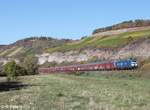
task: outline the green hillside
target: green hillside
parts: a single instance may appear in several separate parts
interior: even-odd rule
[[[52,53],[51,52],[59,51],[63,52],[73,50],[75,50],[89,48],[114,48],[119,47],[126,44],[131,43],[138,40],[145,38],[150,37],[150,30],[141,30],[143,31],[127,32],[121,34],[108,36],[99,37],[101,36],[94,37],[90,37],[90,36],[81,40],[82,41],[77,41],[72,43],[68,43],[60,46],[58,46],[54,48],[50,48],[49,47],[48,52]]]

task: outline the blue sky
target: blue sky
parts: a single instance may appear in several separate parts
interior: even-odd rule
[[[57,38],[68,38],[77,39],[81,37],[86,35],[90,35],[94,29],[107,26],[127,20],[136,19],[150,19],[150,0],[0,0],[0,44],[8,44],[20,39],[27,37],[34,36],[51,36]]]

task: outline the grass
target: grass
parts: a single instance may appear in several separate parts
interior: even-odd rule
[[[7,49],[5,50],[0,53],[0,57],[13,57],[14,56],[23,50],[23,47],[13,47],[9,49]]]
[[[128,32],[114,36],[108,37],[104,39],[97,41],[97,44],[101,45],[99,46],[108,47],[116,47],[126,44],[126,43],[131,42],[129,38],[130,37],[132,37],[132,40],[136,40],[141,38],[146,37],[150,35],[150,30],[145,30],[147,31],[142,31],[132,32]]]
[[[143,65],[141,69],[144,70],[150,70],[150,63],[147,63]]]
[[[137,40],[140,39],[144,38],[145,37],[149,37],[150,35],[150,30],[143,30],[141,31],[131,32],[127,32],[117,35],[108,36],[100,37],[99,36],[95,37],[90,37],[83,39],[83,40],[72,43],[64,44],[61,46],[53,48],[49,48],[48,51],[48,52],[52,53],[51,52],[59,51],[64,52],[72,50],[76,50],[86,48],[93,48],[98,47],[96,48],[104,47],[109,48],[118,47],[126,44]],[[131,37],[132,39],[132,40],[130,39]]]
[[[16,47],[12,47],[14,48],[4,50],[4,51],[0,53],[0,55],[1,57],[6,56],[13,52],[14,50],[15,52]]]
[[[150,80],[146,78],[146,79],[134,77],[128,76],[130,77],[125,77],[126,76],[124,73],[124,77],[111,77],[111,75],[108,76],[102,75],[97,72],[96,74],[90,73],[86,76],[85,74],[80,76],[60,74],[43,75],[35,76],[30,76],[20,77],[18,80],[29,86],[23,87],[16,90],[13,89],[9,91],[0,91],[0,107],[2,110],[7,108],[9,109],[14,107],[18,110],[22,109],[23,110],[130,110],[148,110],[150,106]],[[2,77],[1,80],[2,82]]]
[[[18,48],[10,53],[11,54],[6,55],[9,57],[13,56],[20,52],[23,48],[24,47],[20,47]]]
[[[61,45],[61,46],[48,49],[48,52],[52,53],[51,52],[59,51],[63,52],[71,50],[80,49],[81,49],[89,44],[88,42],[94,38],[91,37],[89,37],[84,39],[80,41],[79,41],[76,43],[70,43]]]

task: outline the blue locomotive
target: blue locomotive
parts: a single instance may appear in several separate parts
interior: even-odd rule
[[[138,67],[138,64],[136,60],[131,58],[129,59],[124,60],[114,61],[114,65],[116,68],[117,69],[134,69]]]

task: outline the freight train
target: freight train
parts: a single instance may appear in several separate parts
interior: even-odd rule
[[[63,72],[67,72],[65,73],[69,72],[82,71],[102,71],[106,70],[104,71],[111,70],[123,70],[136,69],[138,66],[138,64],[136,60],[131,58],[129,59],[121,60],[109,61],[105,61],[97,63],[86,64],[76,65],[66,66],[56,67],[44,68],[40,68],[39,71],[41,73],[50,73]]]

